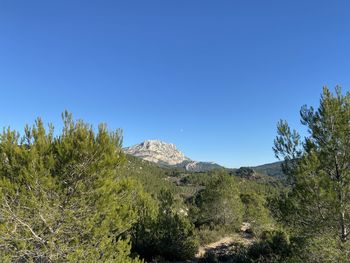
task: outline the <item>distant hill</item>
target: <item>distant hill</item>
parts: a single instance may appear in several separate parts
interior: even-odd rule
[[[126,161],[123,165],[119,167],[120,173],[128,177],[135,178],[140,181],[146,190],[156,195],[160,193],[162,189],[169,189],[175,194],[177,198],[183,198],[187,200],[195,195],[198,191],[202,190],[209,181],[211,177],[216,175],[217,173],[216,169],[203,172],[191,171],[171,165],[160,164],[145,160],[141,158],[126,154]],[[278,190],[283,185],[279,180],[274,177],[253,171],[249,168],[232,169],[220,168],[226,170],[229,175],[237,177],[239,182],[244,182],[253,185],[264,185]]]
[[[158,140],[147,140],[139,144],[134,145],[130,147],[124,148],[124,152],[129,155],[156,164],[161,167],[182,169],[189,172],[207,172],[216,169],[227,169],[230,173],[247,179],[260,180],[269,177],[284,181],[285,177],[282,171],[281,162],[270,163],[253,167],[242,167],[238,169],[229,169],[212,162],[204,162],[192,160],[180,151],[177,148],[174,144],[168,143]]]
[[[147,140],[143,142],[130,147],[124,148],[125,153],[157,164],[161,166],[169,166],[173,167],[182,168],[187,171],[198,172],[202,172],[209,171],[214,169],[225,168],[213,162],[206,162],[194,161],[187,157],[180,151],[177,148],[174,144],[168,143],[158,140]]]
[[[280,161],[278,162],[276,162],[262,165],[254,167],[251,167],[252,169],[258,173],[260,173],[269,176],[279,179],[283,180],[285,179],[285,175],[283,173],[281,165],[283,163]]]

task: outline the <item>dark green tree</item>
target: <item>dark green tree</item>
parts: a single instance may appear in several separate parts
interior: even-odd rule
[[[121,150],[122,137],[120,131],[109,133],[105,125],[100,125],[97,131],[82,121],[74,121],[70,113],[64,112],[63,117],[64,126],[61,133],[55,137],[52,125],[46,130],[42,122],[39,118],[33,127],[26,127],[22,137],[16,132],[6,128],[0,136],[0,258],[13,262],[73,262],[84,261],[95,262],[99,261],[128,262],[134,261],[129,257],[130,246],[126,233],[138,219],[140,213],[150,200],[137,182],[124,178],[115,171],[124,161],[124,156]]]
[[[297,131],[291,131],[286,121],[279,121],[278,126],[278,135],[275,141],[274,151],[277,157],[284,159],[283,170],[288,177],[292,188],[279,202],[279,215],[288,225],[300,230],[304,236],[314,237],[327,236],[344,243],[348,241],[350,222],[350,99],[350,93],[342,94],[340,87],[336,87],[336,91],[333,95],[328,88],[324,88],[318,109],[303,107],[300,112],[301,116],[301,122],[307,129],[308,134],[303,141]]]
[[[243,218],[244,222],[249,222],[252,228],[251,231],[258,235],[265,229],[273,228],[274,223],[269,211],[267,207],[266,201],[264,195],[249,191],[244,191],[246,192],[241,193],[240,198],[243,204]]]
[[[196,205],[199,209],[196,216],[198,218],[195,220],[197,225],[210,224],[214,225],[231,226],[234,228],[239,226],[242,222],[243,210],[243,206],[239,196],[238,183],[233,177],[228,175],[224,172],[218,172],[218,174],[214,175],[204,190],[200,191],[195,198]]]
[[[197,251],[199,243],[195,231],[194,226],[184,214],[180,211],[172,194],[168,189],[160,192],[158,214],[155,219],[149,217],[139,224],[135,225],[133,236],[133,242],[134,250],[147,260],[151,260],[155,257],[160,257],[167,260],[183,260],[192,259]]]

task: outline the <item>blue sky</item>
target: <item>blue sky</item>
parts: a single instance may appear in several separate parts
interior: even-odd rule
[[[81,118],[95,125],[105,121],[111,129],[120,128],[124,129],[124,145],[128,146],[149,139],[159,139],[174,143],[188,156],[196,160],[214,161],[229,167],[235,167],[260,164],[275,161],[272,150],[273,140],[276,134],[276,122],[280,119],[287,119],[293,127],[300,129],[298,111],[303,104],[317,105],[323,84],[333,88],[337,83],[347,90],[350,86],[350,5],[348,1],[248,1],[181,0],[175,1],[29,1],[3,0],[0,4],[0,127],[9,126],[20,131],[26,123],[32,123],[37,116],[41,116],[45,122],[53,122],[59,129],[61,112],[67,109],[77,118]]]

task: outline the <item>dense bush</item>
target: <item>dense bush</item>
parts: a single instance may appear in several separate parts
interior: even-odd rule
[[[200,263],[218,263],[220,262],[218,256],[213,253],[209,252],[210,253],[206,253],[204,257],[200,260]]]
[[[133,251],[137,252],[142,257],[148,260],[155,258],[162,258],[168,260],[180,260],[191,259],[197,251],[199,243],[195,232],[194,225],[190,222],[186,216],[182,215],[180,211],[176,207],[172,194],[168,191],[162,191],[159,197],[159,202],[158,215],[154,218],[146,218],[141,222],[135,226],[133,233]]]
[[[251,168],[247,167],[241,167],[235,171],[236,175],[240,177],[246,178],[250,179],[248,178],[254,178],[255,174],[256,175],[255,171]]]
[[[282,262],[291,255],[291,245],[288,236],[285,232],[276,230],[274,231],[266,231],[261,235],[261,240],[252,244],[249,248],[247,252],[248,257],[252,260],[258,260],[262,262]]]
[[[274,223],[266,204],[265,196],[252,191],[242,191],[240,198],[244,206],[243,219],[245,222],[249,222],[251,226],[251,230],[255,235],[259,235],[262,231],[273,227]]]
[[[47,132],[40,118],[31,128],[27,126],[22,137],[16,132],[6,129],[0,136],[0,258],[4,261],[20,262],[87,261],[100,261],[131,262],[129,255],[129,242],[125,233],[138,219],[139,210],[147,207],[138,207],[143,197],[147,196],[137,182],[124,178],[116,172],[116,168],[124,162],[124,156],[121,150],[121,136],[119,131],[111,133],[107,130],[105,125],[100,125],[96,133],[90,125],[80,121],[75,122],[67,111],[63,116],[64,126],[62,132],[55,137],[52,125]]]
[[[203,225],[198,228],[197,227],[197,231],[200,243],[202,245],[208,244],[216,241],[223,237],[227,236],[231,231],[228,231],[225,227],[219,226],[215,226]]]
[[[243,206],[239,196],[239,192],[236,180],[224,172],[220,172],[214,175],[206,186],[206,188],[198,193],[195,198],[195,204],[197,208],[196,212],[193,216],[193,220],[197,226],[204,225],[216,225],[229,226],[233,229],[238,228],[242,222],[243,210]]]

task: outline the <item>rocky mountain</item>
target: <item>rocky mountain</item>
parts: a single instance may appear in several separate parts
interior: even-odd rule
[[[174,144],[168,143],[158,140],[147,140],[143,142],[130,147],[124,148],[125,153],[160,165],[177,167],[186,169],[188,171],[200,172],[212,170],[218,168],[222,168],[221,166],[215,163],[209,162],[200,162],[194,161],[187,157],[180,151],[176,147]]]

